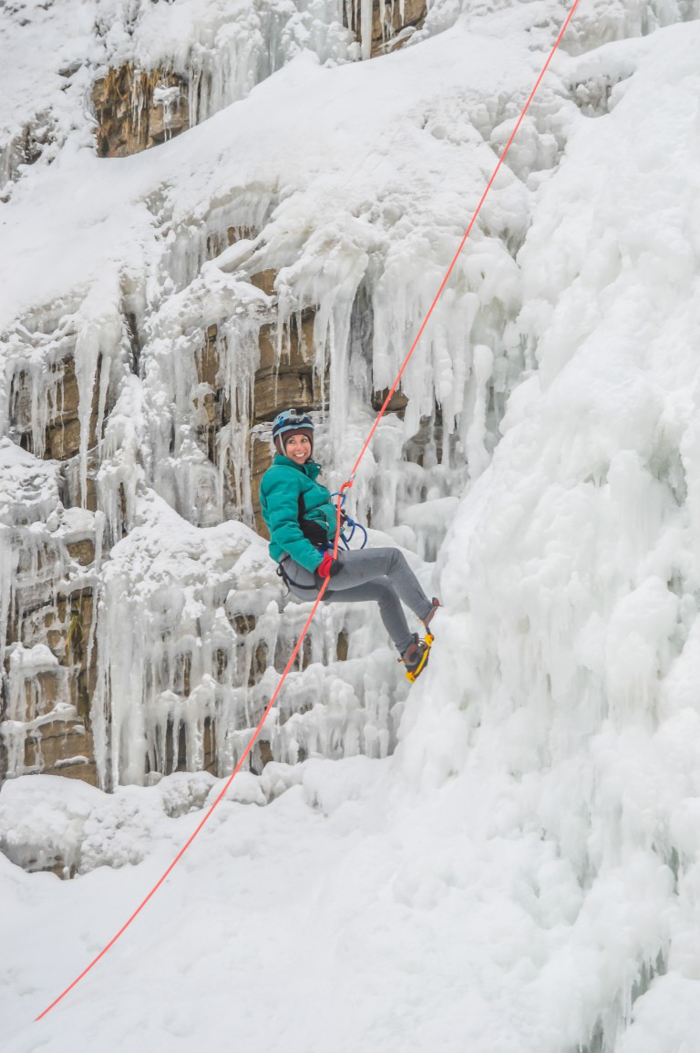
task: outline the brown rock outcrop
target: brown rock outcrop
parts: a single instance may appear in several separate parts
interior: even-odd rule
[[[151,71],[137,70],[129,63],[116,69],[110,69],[105,77],[97,81],[93,87],[92,98],[97,124],[97,152],[99,157],[124,157],[143,151],[178,135],[190,127],[187,81],[172,71],[160,69]]]
[[[302,312],[300,318],[293,317],[283,337],[281,359],[277,355],[277,328],[273,325],[264,325],[260,331],[260,363],[255,375],[254,396],[254,424],[270,421],[283,409],[293,405],[304,410],[320,409],[321,395],[313,365],[313,330],[315,310],[310,308]]]
[[[403,5],[397,0],[390,0],[386,3],[382,0],[374,0],[373,7],[371,57],[401,48],[405,40],[396,41],[396,37],[404,30],[411,28],[418,29],[422,27],[427,14],[426,0],[404,0]]]
[[[293,405],[306,410],[319,410],[322,406],[321,386],[314,367],[313,334],[315,308],[307,308],[297,316],[293,316],[280,335],[276,323],[267,323],[261,326],[259,336],[260,357],[253,381],[251,413],[248,440],[248,467],[252,507],[237,510],[252,521],[257,531],[266,537],[267,533],[261,514],[258,494],[260,478],[272,461],[269,430],[265,428],[281,410]],[[220,431],[231,419],[231,406],[226,396],[221,366],[222,357],[225,352],[217,325],[210,325],[195,360],[198,388],[193,397],[193,428],[201,448],[213,463],[218,464],[219,452],[217,437]],[[267,270],[253,276],[250,282],[270,296],[274,296],[275,270]],[[236,505],[238,491],[230,457],[227,462],[225,476],[228,499]],[[281,356],[278,358],[278,339],[281,334]]]
[[[281,356],[278,358],[278,327],[274,324],[263,325],[260,330],[260,362],[255,374],[254,395],[254,424],[272,420],[283,409],[293,405],[305,410],[320,409],[320,394],[314,373],[313,348],[313,332],[315,308],[307,308],[298,316],[293,316],[281,334]],[[274,284],[277,273],[273,270],[266,270],[251,277],[251,283],[271,297],[275,295]]]
[[[32,384],[36,382],[26,370],[19,371],[12,377],[11,394],[11,416],[13,429],[21,446],[33,453],[51,459],[66,461],[78,455],[80,448],[80,421],[79,388],[75,370],[75,361],[72,354],[51,365],[45,390],[39,393],[32,391]],[[43,437],[43,449],[35,449],[32,408],[36,398],[45,398],[45,429]],[[91,447],[97,442],[97,429],[99,392],[97,382],[94,387],[90,416],[90,430],[87,444]]]
[[[4,715],[8,718],[0,738],[0,775],[7,772],[10,752],[20,750],[12,766],[24,771],[68,775],[97,785],[93,738],[90,726],[90,702],[95,685],[97,651],[93,641],[90,647],[93,616],[92,588],[82,588],[42,603],[41,589],[30,581],[23,586],[20,560],[19,585],[15,594],[15,609],[9,623],[8,646],[5,671],[14,694]],[[45,575],[45,591],[49,596],[55,586],[53,575]],[[37,645],[44,648],[44,658],[34,659]],[[13,644],[21,648],[18,662]],[[26,653],[30,660],[21,661]]]
[[[404,30],[421,28],[425,21],[427,10],[426,0],[404,0],[403,4],[398,0],[373,0],[371,38],[369,53],[370,59],[401,48],[408,38],[406,34],[397,39]],[[359,0],[355,0],[352,5],[344,5],[343,12],[344,23],[361,39],[361,17]],[[363,55],[367,55],[363,41]]]
[[[264,473],[271,464],[273,456],[269,433],[255,430],[250,433],[249,441],[250,445],[250,457],[251,487],[254,522],[256,532],[265,538],[269,538],[269,533],[262,517],[259,493],[260,481]]]
[[[389,401],[385,412],[395,412],[402,420],[408,403],[408,399],[403,393],[400,388],[394,391]],[[389,387],[379,391],[372,391],[371,404],[373,409],[378,412],[383,405],[389,391]]]

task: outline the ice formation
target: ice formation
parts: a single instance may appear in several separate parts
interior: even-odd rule
[[[208,567],[197,535],[233,519],[256,525],[254,461],[269,441],[269,419],[302,384],[301,395],[319,415],[319,455],[338,484],[401,361],[480,194],[502,127],[524,93],[536,58],[520,40],[506,45],[505,57],[512,66],[512,94],[486,90],[501,47],[485,35],[478,53],[462,31],[453,31],[446,46],[457,61],[466,47],[474,51],[468,79],[430,39],[422,45],[434,84],[414,101],[404,88],[413,78],[413,51],[390,56],[379,74],[384,105],[377,112],[362,107],[363,67],[357,63],[330,71],[307,52],[256,88],[244,105],[214,116],[185,136],[134,158],[96,160],[78,133],[65,165],[23,171],[11,191],[8,255],[26,239],[37,196],[28,189],[44,185],[65,204],[52,206],[48,240],[31,220],[29,237],[44,258],[61,258],[32,294],[21,263],[4,287],[3,318],[7,320],[4,431],[39,457],[48,453],[64,460],[64,503],[91,507],[104,517],[103,550],[110,555],[94,586],[98,596],[90,713],[99,785],[107,787],[205,761],[221,774],[240,750],[266,682],[250,686],[250,642],[255,619],[264,614],[274,638],[257,641],[281,671],[293,621],[287,604],[279,626],[265,608],[239,615],[238,629],[225,607],[226,576],[232,568],[225,555]],[[518,383],[523,366],[520,337],[507,332],[521,308],[520,274],[513,257],[527,232],[528,192],[523,178],[552,168],[563,146],[575,105],[547,87],[541,111],[534,112],[528,146],[504,175],[437,311],[421,352],[405,371],[395,411],[380,428],[353,490],[356,514],[417,556],[435,558],[457,493],[488,464],[511,387]],[[347,688],[322,686],[315,669],[301,670],[300,704],[314,715],[295,721],[270,744],[279,761],[306,755],[320,742],[332,752],[383,754],[393,747],[403,687],[381,672],[377,683],[343,660],[337,672]],[[142,535],[178,537],[157,587],[172,615],[166,630],[141,597],[153,568],[129,549],[149,552]],[[339,641],[353,640],[356,613],[328,617],[323,644],[310,642],[312,656],[334,659]],[[211,616],[216,646],[208,639],[207,619],[188,614],[187,586],[191,564],[203,581],[195,590],[199,602]],[[296,126],[269,103],[274,81],[295,94]],[[320,82],[332,73],[321,136],[314,101]],[[90,168],[91,190],[72,206],[77,169]],[[465,100],[474,105],[474,122],[461,127],[451,119]],[[450,177],[436,196],[429,192],[436,172],[449,163]],[[198,598],[212,574],[221,577],[221,596]],[[160,157],[165,150],[178,180],[164,181]],[[274,153],[259,139],[260,122],[269,122]],[[159,500],[177,514],[161,530]],[[234,637],[250,637],[238,669]],[[271,581],[269,603],[284,597]],[[107,222],[116,241],[97,232]],[[236,158],[222,167],[221,151]]]
[[[364,2],[345,14],[334,4],[234,4],[218,0],[121,5],[102,3],[12,6],[0,29],[9,46],[58,31],[56,51],[30,47],[3,104],[0,444],[0,625],[4,654],[3,747],[10,775],[0,795],[0,903],[17,902],[7,927],[17,952],[8,986],[12,1051],[94,1044],[105,1029],[125,1048],[230,1048],[229,1018],[238,1041],[277,1050],[472,1050],[478,1053],[685,1053],[697,1047],[699,743],[697,353],[699,245],[698,2],[584,2],[522,128],[352,489],[353,509],[370,523],[370,543],[397,543],[445,603],[428,672],[408,695],[374,611],[324,608],[251,760],[196,846],[109,965],[123,978],[117,1002],[110,970],[33,1032],[25,1024],[116,930],[194,827],[247,742],[309,609],[286,600],[256,529],[255,483],[278,399],[295,389],[318,419],[318,454],[334,487],[345,477],[447,266],[566,12],[562,3],[463,4],[437,0],[401,50],[365,63],[375,10]],[[132,157],[97,157],[84,100],[96,78],[127,66],[162,79],[138,81],[169,114],[188,83],[188,131]],[[72,730],[51,771],[80,772],[91,735],[97,787],[42,774],[57,726]],[[22,932],[38,918],[62,959],[22,952]]]

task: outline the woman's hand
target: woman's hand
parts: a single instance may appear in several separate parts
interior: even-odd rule
[[[319,567],[318,565],[317,572],[321,578],[332,577],[336,575],[340,571],[341,567],[340,563],[334,557],[332,552],[326,552]]]

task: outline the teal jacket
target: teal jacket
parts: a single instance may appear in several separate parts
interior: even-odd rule
[[[335,537],[337,517],[336,507],[332,502],[329,490],[316,481],[321,469],[317,463],[308,461],[301,466],[284,456],[277,454],[271,467],[264,473],[260,485],[260,497],[263,517],[270,534],[270,555],[277,563],[286,554],[310,572],[315,571],[322,561],[323,553],[304,536],[299,521],[300,512],[307,519],[312,520],[323,528],[328,539],[332,543]]]

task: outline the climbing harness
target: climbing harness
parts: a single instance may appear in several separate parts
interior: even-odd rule
[[[303,585],[290,577],[285,568],[284,564],[289,557],[285,555],[278,565],[276,573],[282,580],[289,591],[292,588],[306,592],[311,592],[315,594],[318,592],[318,585],[314,583],[310,585]]]
[[[296,659],[308,629],[330,581],[328,576],[323,581],[311,611],[277,685],[247,745],[229,777],[193,832],[154,886],[119,930],[78,976],[34,1020],[40,1021],[77,985],[111,948],[131,924],[166,879],[197,836],[225,795],[253,747],[284,682]],[[341,507],[344,492],[352,487],[357,469],[399,383],[409,361],[421,337],[479,214],[483,203],[492,186],[524,118],[580,1],[574,0],[573,4],[512,132],[502,152],[463,237],[397,376],[381,407],[347,481],[340,488],[339,495]],[[278,424],[278,435],[292,427],[308,427],[311,423],[310,417],[307,424],[288,418]],[[332,553],[337,557],[341,526],[339,515]],[[429,633],[424,640],[428,644],[424,666],[434,637]],[[273,430],[280,419],[281,415],[274,419]],[[413,672],[413,680],[418,675],[420,669]]]
[[[322,552],[333,551],[334,547],[321,524],[307,516],[303,495],[301,492],[298,496],[298,522],[303,535],[308,540]],[[340,514],[341,528],[338,536],[346,551],[351,551],[351,543],[357,530],[361,531],[363,539],[359,549],[364,549],[367,543],[368,537],[366,528],[342,511],[347,495],[337,491],[330,496],[340,498]],[[318,590],[318,584],[304,585],[292,579],[284,565],[290,557],[285,555],[280,561],[277,567],[276,574],[281,578],[288,590],[292,587],[303,592],[312,592],[316,594]],[[345,534],[348,527],[350,534]],[[329,594],[333,591],[328,589]]]
[[[278,564],[276,571],[277,576],[281,578],[288,591],[293,586],[299,590],[318,592],[316,585],[302,585],[291,579],[284,568],[284,564],[287,560],[288,557],[283,557]]]

